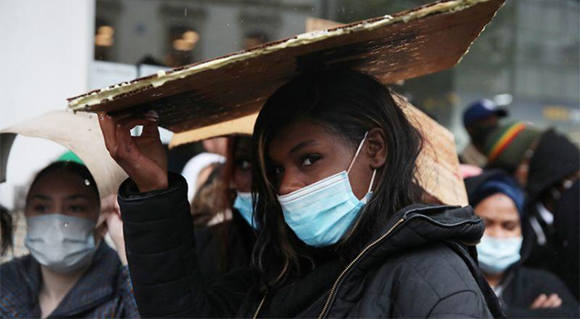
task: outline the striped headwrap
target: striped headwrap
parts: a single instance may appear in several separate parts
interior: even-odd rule
[[[484,152],[487,158],[490,167],[501,168],[507,171],[511,172],[515,170],[522,160],[526,151],[530,148],[532,144],[542,133],[531,124],[522,122],[513,122],[498,127],[492,131],[486,139],[484,146]]]

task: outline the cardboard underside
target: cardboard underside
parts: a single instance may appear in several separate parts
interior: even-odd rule
[[[505,0],[458,0],[439,2],[401,13],[342,26],[328,30],[312,32],[215,59],[96,91],[69,99],[69,107],[77,111],[135,112],[156,111],[160,118],[160,125],[179,134],[172,142],[173,146],[209,137],[246,132],[265,101],[275,90],[304,70],[335,68],[349,68],[372,75],[387,84],[448,69],[456,65]],[[467,205],[467,199],[463,182],[460,176],[453,135],[434,121],[399,97],[400,104],[412,121],[424,134],[426,145],[418,163],[419,182],[429,195],[446,204]]]

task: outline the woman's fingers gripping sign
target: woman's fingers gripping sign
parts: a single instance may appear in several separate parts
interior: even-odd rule
[[[167,188],[168,184],[167,175],[167,164],[166,155],[160,137],[158,129],[158,118],[154,113],[149,112],[139,116],[135,115],[125,116],[114,116],[103,113],[99,113],[99,121],[105,142],[106,147],[112,157],[136,184],[140,191],[143,192]],[[142,126],[143,130],[141,136],[131,136],[131,130],[137,126]]]

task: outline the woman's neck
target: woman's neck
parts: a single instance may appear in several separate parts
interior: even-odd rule
[[[500,285],[501,281],[503,278],[503,273],[501,274],[484,274],[484,276],[492,288],[495,288]]]
[[[53,312],[68,293],[74,286],[85,272],[86,271],[86,267],[70,273],[62,274],[53,272],[41,265],[42,283],[39,295],[39,301],[42,313],[42,318],[45,318]]]

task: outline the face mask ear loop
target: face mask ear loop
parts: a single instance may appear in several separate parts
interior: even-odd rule
[[[373,172],[370,183],[369,188],[367,192],[367,194],[371,192],[373,185],[376,175],[376,170],[377,172],[376,168]]]
[[[349,174],[350,171],[355,162],[355,161],[359,154],[361,150],[363,145],[364,145],[364,141],[365,141],[368,134],[368,131],[367,131],[364,136],[361,142],[358,147],[357,151],[356,151],[354,156],[347,170],[347,174]]]

